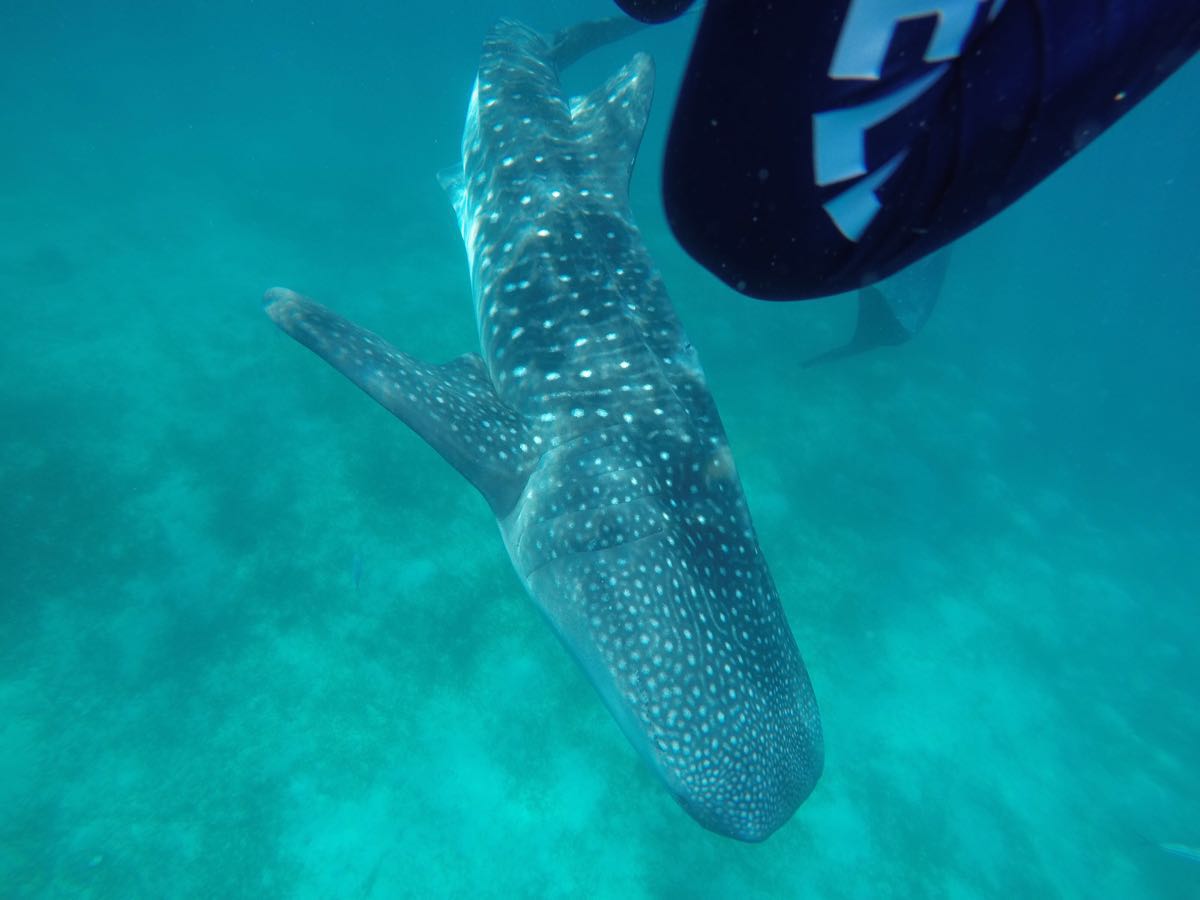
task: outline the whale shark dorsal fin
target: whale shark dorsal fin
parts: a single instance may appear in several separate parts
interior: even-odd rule
[[[637,53],[629,62],[597,89],[584,96],[572,98],[570,106],[573,125],[581,144],[593,144],[599,147],[597,159],[592,160],[594,169],[612,190],[626,193],[636,156],[648,119],[654,88],[654,67],[651,59],[646,53]]]
[[[522,420],[498,398],[480,356],[469,353],[441,366],[423,363],[399,351],[377,335],[359,327],[313,301],[283,288],[272,288],[264,298],[267,313],[282,330],[317,354],[416,432],[483,494],[499,518],[508,512],[515,503],[540,455]]]

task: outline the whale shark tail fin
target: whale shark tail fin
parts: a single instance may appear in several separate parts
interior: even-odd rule
[[[552,60],[560,72],[564,70],[584,56],[606,45],[628,37],[647,27],[647,23],[640,22],[626,16],[618,16],[603,19],[581,22],[558,31],[549,40]]]
[[[499,518],[514,506],[539,456],[522,420],[498,398],[480,357],[470,353],[443,365],[428,365],[408,356],[374,334],[351,323],[317,303],[286,289],[273,287],[263,298],[267,314],[283,331],[321,357],[418,434],[482,493]]]

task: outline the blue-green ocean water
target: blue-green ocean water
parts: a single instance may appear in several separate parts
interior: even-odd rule
[[[1200,897],[1200,865],[1161,851],[1157,841],[1200,845],[1200,230],[1197,225],[1200,70],[1194,62],[1035,193],[957,246],[942,303],[925,333],[906,347],[806,371],[799,361],[842,340],[854,317],[848,300],[767,305],[734,296],[682,255],[665,228],[656,193],[657,159],[689,36],[681,25],[610,50],[571,76],[582,89],[641,45],[659,58],[659,99],[634,186],[635,209],[721,407],[761,539],[823,708],[828,758],[821,784],[791,823],[763,845],[745,846],[700,830],[653,780],[519,587],[484,502],[431,450],[343,379],[275,330],[258,307],[263,288],[286,283],[436,362],[475,347],[462,242],[432,173],[454,161],[481,37],[498,14],[549,29],[613,9],[609,2],[122,2],[5,3],[0,21],[0,897],[491,897]]]

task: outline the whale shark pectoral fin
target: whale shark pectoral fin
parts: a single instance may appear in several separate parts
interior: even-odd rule
[[[423,363],[398,350],[383,339],[341,317],[317,303],[286,289],[273,287],[264,297],[266,312],[282,330],[321,357],[417,433],[482,493],[499,517],[510,511],[539,457],[522,420],[498,398],[481,358],[470,353],[441,366]]]

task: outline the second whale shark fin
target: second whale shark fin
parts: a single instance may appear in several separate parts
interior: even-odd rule
[[[498,398],[481,359],[472,353],[442,365],[425,364],[403,353],[378,336],[351,323],[317,303],[287,289],[273,288],[263,297],[267,314],[282,330],[317,354],[416,432],[483,494],[499,518],[504,516],[516,502],[539,456],[522,420]]]
[[[630,61],[598,88],[585,96],[572,98],[570,108],[574,127],[581,143],[598,145],[601,149],[591,166],[615,192],[626,193],[639,146],[648,120],[654,87],[654,64],[646,53],[636,53]]]

